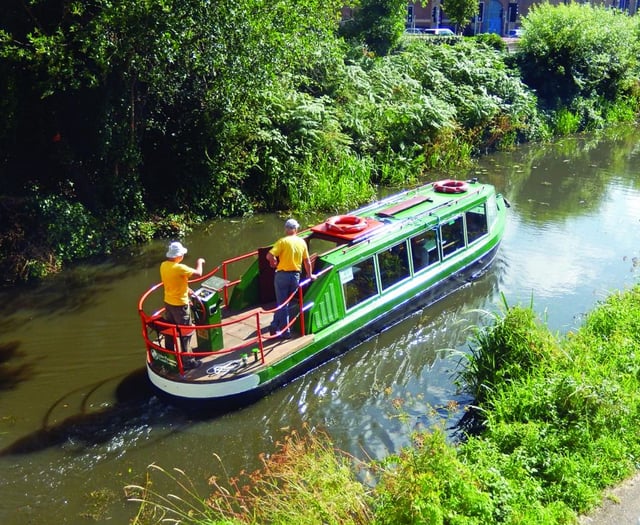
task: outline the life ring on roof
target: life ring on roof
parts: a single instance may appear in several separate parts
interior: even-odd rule
[[[331,217],[325,221],[326,226],[328,230],[340,233],[349,234],[362,231],[367,228],[367,222],[365,218],[351,215],[340,215]]]
[[[463,181],[456,180],[450,179],[439,181],[434,183],[434,188],[436,192],[443,193],[465,193],[468,189],[468,183]]]

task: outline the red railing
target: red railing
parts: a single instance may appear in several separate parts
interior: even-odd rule
[[[180,373],[184,372],[183,358],[191,357],[203,357],[213,355],[223,355],[251,345],[257,345],[261,363],[265,363],[264,350],[264,341],[278,336],[263,336],[261,317],[268,314],[273,314],[277,309],[287,307],[297,298],[299,309],[297,314],[290,319],[288,325],[284,328],[290,328],[299,318],[301,335],[306,335],[306,328],[303,313],[312,307],[312,303],[305,305],[303,300],[304,290],[310,283],[311,279],[305,279],[300,284],[296,292],[292,293],[282,305],[273,309],[248,312],[246,316],[236,317],[219,323],[207,325],[176,325],[165,321],[162,316],[164,307],[151,314],[147,314],[144,309],[145,304],[152,295],[163,287],[162,283],[156,284],[143,294],[138,303],[138,310],[142,323],[142,333],[146,346],[148,363],[153,360],[152,351],[174,356]],[[245,340],[240,344],[232,347],[225,347],[221,350],[202,352],[181,352],[178,345],[180,338],[199,330],[223,329],[227,326],[245,321],[251,317],[255,319],[256,338]],[[190,284],[201,282],[215,275],[221,270],[225,282],[222,292],[224,308],[228,307],[229,291],[240,282],[239,278],[233,281],[229,281],[229,265],[258,255],[255,251],[226,261],[205,275],[189,281]],[[173,339],[173,349],[166,348],[160,345],[160,336]],[[155,332],[155,339],[149,336]],[[320,273],[325,273],[328,268]]]

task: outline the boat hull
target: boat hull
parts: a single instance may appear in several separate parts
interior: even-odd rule
[[[490,249],[446,277],[422,289],[414,289],[389,309],[364,321],[360,318],[356,318],[340,331],[345,336],[331,337],[330,328],[323,338],[321,333],[310,345],[301,352],[302,358],[293,358],[276,373],[252,373],[221,381],[206,381],[196,382],[164,376],[148,364],[147,371],[150,381],[160,396],[183,407],[200,411],[204,408],[209,412],[226,412],[252,403],[324,363],[338,356],[396,324],[418,310],[425,308],[439,301],[480,277],[488,268],[496,256],[500,242],[496,242]]]

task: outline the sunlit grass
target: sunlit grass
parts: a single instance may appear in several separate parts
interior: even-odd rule
[[[371,183],[371,174],[374,166],[370,160],[346,156],[338,161],[321,158],[313,162],[309,160],[303,169],[302,181],[293,179],[288,189],[292,209],[300,212],[311,210],[329,210],[338,211],[352,208],[373,198],[375,194],[375,189]]]
[[[268,523],[310,525],[335,524],[354,525],[370,523],[371,513],[369,490],[355,479],[354,459],[334,449],[329,437],[322,432],[307,430],[304,436],[294,432],[281,443],[276,453],[262,457],[263,469],[250,473],[242,473],[237,477],[220,480],[214,477],[209,480],[212,490],[208,497],[199,495],[186,474],[180,470],[169,471],[151,464],[145,485],[131,485],[126,488],[130,501],[139,503],[139,511],[132,523],[136,525],[145,525],[153,523],[234,524],[264,524]],[[167,494],[154,489],[153,473],[160,474],[175,487],[176,492]]]
[[[461,374],[481,400],[478,415],[483,421],[481,434],[470,440],[462,449],[470,464],[489,463],[487,457],[500,458],[499,464],[493,467],[506,477],[515,494],[524,486],[538,501],[566,512],[585,512],[598,502],[602,489],[626,477],[638,467],[640,456],[640,292],[637,287],[624,294],[614,294],[591,313],[580,330],[561,338],[551,334],[545,325],[536,321],[530,308],[512,307],[491,327],[478,333],[478,345],[470,356],[470,368]]]

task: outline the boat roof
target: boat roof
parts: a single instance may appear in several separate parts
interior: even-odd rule
[[[314,236],[341,244],[354,244],[362,240],[369,239],[388,232],[397,231],[393,226],[415,222],[423,225],[427,222],[437,222],[449,216],[459,213],[461,205],[467,207],[485,199],[488,192],[494,193],[494,186],[478,183],[475,179],[467,182],[455,181],[461,185],[462,190],[458,193],[443,192],[439,182],[432,183],[391,196],[354,211],[342,217],[349,218],[362,218],[367,224],[357,231],[340,231],[331,227],[328,220],[314,226],[310,229]]]

